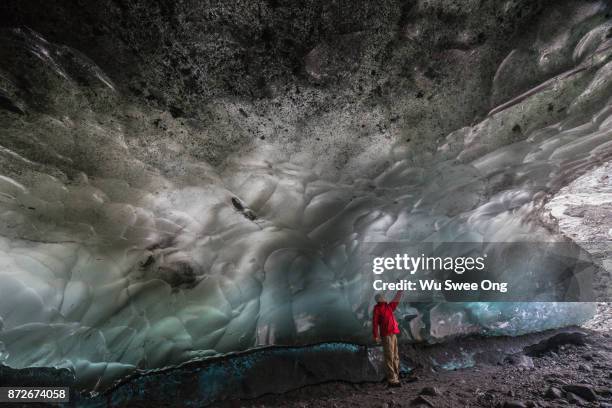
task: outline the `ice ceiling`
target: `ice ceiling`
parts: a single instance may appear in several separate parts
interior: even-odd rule
[[[59,1],[43,6],[15,2],[3,10],[0,60],[0,362],[14,367],[43,366],[73,367],[82,385],[99,388],[137,368],[156,368],[200,357],[271,344],[292,344],[334,340],[368,342],[373,276],[354,266],[354,255],[370,242],[554,241],[561,238],[537,220],[544,199],[584,171],[609,159],[612,152],[612,21],[605,2],[481,2],[477,1],[357,2],[349,8],[334,2],[305,2],[301,6],[275,2],[97,2],[88,9]],[[433,306],[430,333],[413,327],[413,336],[427,341],[475,331],[514,334],[580,322],[590,314],[591,305],[552,303],[464,303]]]

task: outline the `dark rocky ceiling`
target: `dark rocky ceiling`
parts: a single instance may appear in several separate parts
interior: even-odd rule
[[[261,139],[298,144],[292,150],[305,148],[317,152],[331,148],[333,161],[339,168],[362,151],[365,144],[385,140],[390,143],[411,141],[415,148],[432,151],[434,143],[451,131],[480,119],[493,107],[537,83],[544,77],[563,71],[571,62],[565,61],[543,72],[536,72],[492,91],[493,79],[499,64],[514,47],[533,44],[544,26],[556,24],[557,18],[576,8],[574,2],[518,1],[324,1],[112,1],[80,2],[56,1],[10,1],[2,3],[0,22],[5,26],[26,26],[42,34],[47,40],[70,46],[86,54],[109,75],[125,97],[144,101],[154,108],[163,109],[197,129],[215,123],[233,134],[228,143],[211,141],[203,154],[211,163],[220,164],[228,152],[263,143]],[[219,119],[219,101],[240,101],[239,116]],[[313,129],[312,123],[328,114],[336,117],[329,133]],[[368,140],[335,142],[327,135],[345,131],[350,126],[354,137]],[[360,121],[363,112],[379,112],[376,118]],[[261,130],[272,125],[272,132]]]

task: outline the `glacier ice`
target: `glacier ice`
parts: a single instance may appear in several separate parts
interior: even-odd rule
[[[223,166],[212,166],[180,137],[156,138],[137,126],[153,114],[147,107],[121,100],[111,79],[87,57],[70,47],[54,44],[25,28],[1,34],[9,57],[0,68],[0,86],[22,112],[4,111],[0,135],[0,362],[14,367],[53,366],[74,368],[83,387],[100,388],[133,370],[157,368],[197,358],[273,344],[303,344],[325,341],[367,342],[373,294],[369,275],[357,261],[362,250],[378,242],[553,242],[564,239],[537,220],[545,198],[580,173],[612,157],[612,103],[612,40],[603,35],[610,23],[605,21],[579,38],[554,37],[537,53],[512,52],[494,78],[495,98],[502,98],[509,69],[518,69],[523,58],[545,72],[560,59],[572,59],[572,67],[508,103],[474,125],[458,129],[441,141],[435,153],[420,152],[399,143],[381,147],[381,143],[350,159],[345,172],[330,169],[328,162],[306,152],[287,153],[281,145],[268,145],[230,154]],[[512,335],[583,322],[594,309],[591,304],[465,302],[407,306],[400,314],[419,316],[401,325],[408,338],[438,342],[453,335],[475,333]],[[44,108],[31,109],[14,93],[16,71],[25,65],[44,98]],[[552,104],[569,106],[551,117],[543,114]],[[143,135],[137,139],[131,126]]]

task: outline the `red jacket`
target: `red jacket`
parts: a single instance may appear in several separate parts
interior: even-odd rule
[[[374,338],[377,338],[379,333],[379,325],[380,327],[380,336],[387,336],[393,334],[398,334],[400,333],[398,324],[393,313],[397,307],[401,296],[401,292],[398,292],[391,303],[379,302],[374,306],[372,326],[373,326],[373,334]]]

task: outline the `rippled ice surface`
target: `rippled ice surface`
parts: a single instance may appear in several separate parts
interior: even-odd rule
[[[221,171],[185,152],[180,140],[168,140],[156,147],[169,158],[165,166],[152,166],[134,152],[147,151],[147,139],[131,139],[126,125],[113,117],[139,118],[148,113],[134,105],[112,105],[117,92],[111,80],[84,55],[68,47],[52,44],[27,29],[2,33],[6,61],[0,72],[3,99],[10,101],[12,120],[1,130],[0,225],[0,362],[13,366],[72,366],[84,386],[102,386],[136,368],[155,368],[195,358],[270,344],[293,344],[332,340],[369,341],[369,312],[373,304],[372,275],[367,267],[355,267],[355,255],[372,242],[473,242],[553,241],[562,239],[537,222],[544,198],[585,170],[609,158],[612,151],[612,53],[608,22],[593,29],[580,39],[559,44],[538,56],[541,65],[559,49],[569,50],[576,67],[499,108],[479,123],[448,134],[434,155],[420,155],[397,143],[353,160],[377,163],[375,176],[330,171],[318,158],[288,154],[272,146],[232,155]],[[443,303],[430,306],[432,326],[427,334],[418,318],[402,328],[417,339],[433,341],[461,333],[517,334],[584,321],[593,310],[590,304],[536,303]],[[47,108],[21,115],[28,110],[18,92],[17,66],[28,70],[44,85],[40,96]],[[542,113],[566,105],[551,124]],[[515,57],[510,54],[495,79],[504,82],[504,72]],[[76,162],[89,171],[71,171]],[[399,314],[416,313],[407,306]]]

